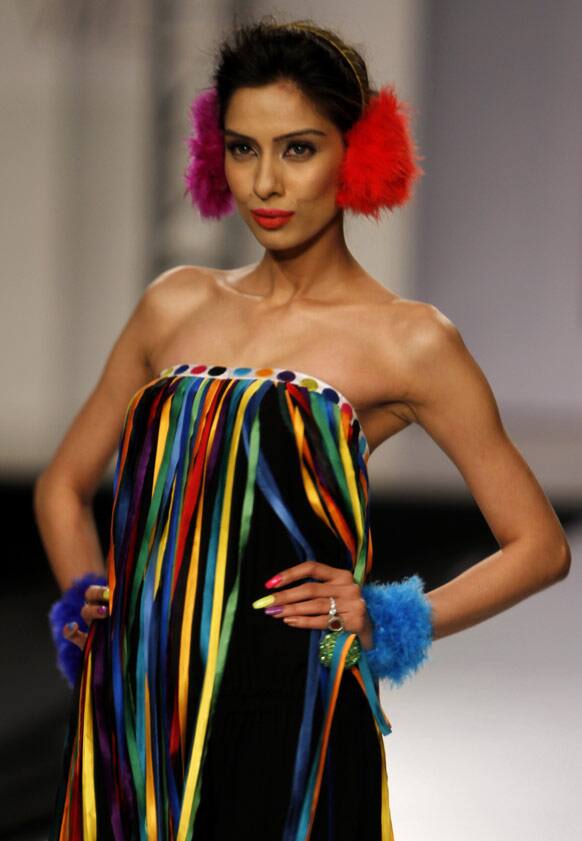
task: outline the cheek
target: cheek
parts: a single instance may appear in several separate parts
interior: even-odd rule
[[[250,162],[244,163],[233,160],[230,155],[226,155],[224,161],[224,172],[227,183],[233,195],[237,198],[242,201],[246,199],[253,188],[253,169]]]
[[[333,167],[315,168],[307,174],[297,179],[294,187],[298,200],[302,202],[325,202],[335,198],[338,187],[339,171],[339,166],[335,165]]]
[[[236,167],[231,166],[229,162],[229,158],[225,156],[224,165],[224,172],[227,183],[233,194],[236,194],[240,187],[240,169],[237,173]]]

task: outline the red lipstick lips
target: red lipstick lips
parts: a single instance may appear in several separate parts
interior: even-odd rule
[[[286,224],[293,215],[294,211],[288,211],[269,208],[271,209],[259,209],[251,211],[256,221],[263,227],[269,229],[273,229],[278,228]]]

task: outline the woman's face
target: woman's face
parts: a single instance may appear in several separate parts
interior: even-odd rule
[[[236,90],[230,99],[225,116],[225,176],[241,215],[261,244],[270,249],[289,248],[300,244],[315,235],[341,212],[335,201],[338,185],[339,168],[345,149],[341,132],[333,123],[317,112],[310,100],[290,81],[283,80],[258,88],[243,87]],[[260,224],[253,211],[271,209],[293,212],[286,222],[274,221],[268,229]]]

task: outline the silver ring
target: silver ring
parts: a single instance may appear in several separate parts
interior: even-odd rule
[[[334,631],[342,631],[344,628],[343,621],[337,612],[336,602],[333,596],[329,596],[330,602],[330,606],[328,614],[328,619],[327,626],[329,630]]]

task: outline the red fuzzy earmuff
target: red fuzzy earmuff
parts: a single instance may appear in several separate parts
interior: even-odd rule
[[[398,100],[392,87],[386,86],[370,99],[358,121],[346,132],[345,139],[347,146],[341,166],[336,199],[338,206],[350,211],[378,219],[381,211],[404,204],[410,197],[414,180],[425,172],[416,163],[414,146],[408,124],[407,104]],[[185,175],[186,189],[202,217],[218,219],[233,212],[235,208],[224,172],[223,134],[219,126],[216,89],[212,88],[202,92],[192,103],[190,109],[194,131],[188,139],[190,158]]]
[[[340,185],[336,198],[337,204],[343,208],[378,219],[380,212],[406,203],[411,196],[413,180],[425,173],[416,162],[414,145],[408,125],[408,104],[398,100],[391,86],[386,86],[370,99],[361,116],[345,135],[347,145],[340,171]]]

